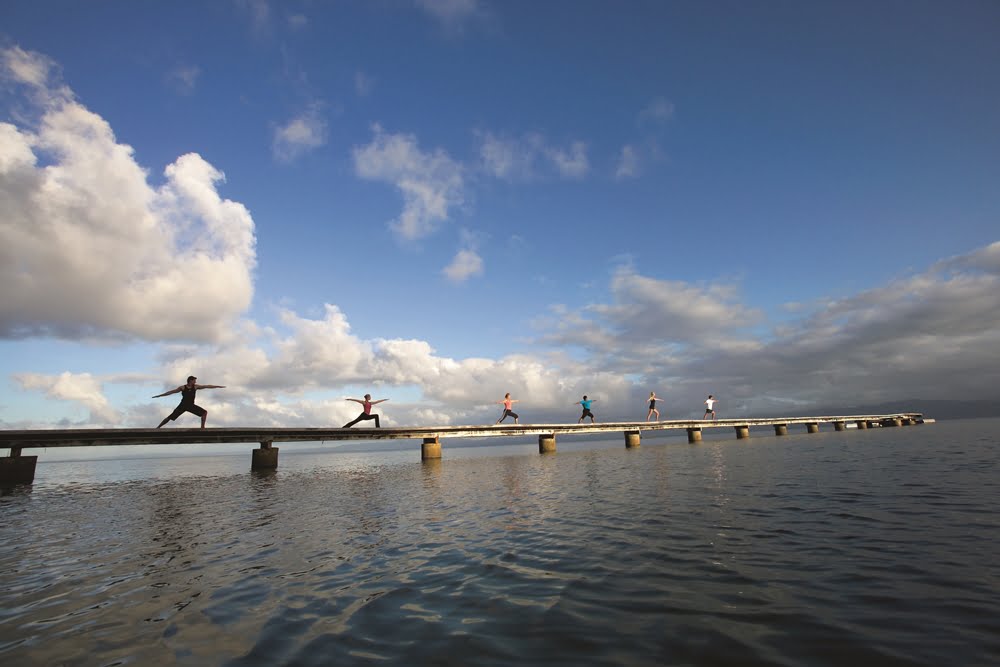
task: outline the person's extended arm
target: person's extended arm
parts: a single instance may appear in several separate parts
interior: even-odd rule
[[[356,402],[363,405],[364,402],[362,400],[353,398],[345,398],[344,400]]]
[[[217,385],[202,385],[198,384],[200,385],[195,385],[195,388],[199,390],[203,389],[220,388],[225,388],[225,386]]]
[[[178,387],[174,389],[154,396],[152,397],[154,398],[161,397],[180,392],[181,391],[183,387]]]
[[[379,399],[381,400],[372,401],[371,404],[373,405],[381,403],[390,400],[388,399]]]

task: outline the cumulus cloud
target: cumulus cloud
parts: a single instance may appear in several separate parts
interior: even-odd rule
[[[734,333],[759,321],[762,314],[737,302],[738,292],[734,286],[722,284],[694,285],[681,281],[661,280],[640,275],[631,266],[619,268],[612,277],[610,287],[613,299],[611,303],[591,304],[574,313],[559,307],[555,321],[550,323],[553,330],[544,338],[549,342],[602,349],[609,346],[624,347],[654,343],[686,344],[707,339],[718,341],[731,341]]]
[[[309,426],[339,425],[356,416],[358,406],[328,395],[355,386],[391,398],[395,388],[417,387],[421,398],[413,403],[395,400],[380,407],[392,424],[478,423],[495,418],[495,402],[508,390],[531,403],[534,420],[552,419],[565,411],[565,394],[589,393],[607,398],[607,409],[627,410],[628,380],[619,374],[594,373],[570,360],[550,356],[512,355],[498,359],[478,358],[455,359],[439,356],[427,341],[408,339],[362,339],[352,334],[346,316],[335,306],[327,304],[322,319],[304,318],[290,311],[281,311],[278,330],[264,330],[256,342],[207,347],[176,348],[166,359],[156,375],[172,379],[155,391],[173,387],[193,372],[203,382],[228,386],[205,399],[213,424]],[[155,401],[122,409],[129,425],[159,422],[166,408]],[[40,389],[48,385],[41,375],[33,386]]]
[[[570,310],[563,306],[538,322],[546,342],[585,348],[592,367],[640,375],[652,387],[669,387],[668,394],[684,396],[684,405],[696,406],[702,394],[712,393],[726,397],[731,414],[786,410],[788,405],[848,406],[898,399],[999,398],[1000,368],[1000,266],[993,263],[996,243],[971,253],[939,262],[924,272],[843,298],[799,305],[794,319],[766,329],[763,313],[740,302],[738,291],[731,284],[695,285],[646,277],[624,268],[611,279],[612,301]]]
[[[439,356],[429,341],[409,339],[363,339],[352,333],[347,316],[330,304],[316,320],[283,310],[275,329],[259,329],[256,338],[210,346],[177,347],[165,355],[156,375],[173,379],[171,387],[193,372],[204,381],[228,386],[210,396],[213,424],[307,426],[340,425],[355,416],[356,406],[342,399],[349,386],[395,399],[381,406],[389,424],[484,423],[497,417],[495,401],[508,391],[520,398],[529,422],[566,421],[568,403],[585,393],[600,400],[602,420],[644,418],[643,401],[651,389],[663,397],[667,417],[697,417],[708,392],[720,397],[720,416],[778,413],[820,407],[846,407],[892,399],[1000,398],[1000,272],[990,269],[991,246],[873,289],[812,305],[793,320],[768,329],[763,313],[741,302],[738,287],[722,283],[696,285],[641,275],[632,267],[621,268],[610,279],[611,300],[576,309],[558,305],[541,325],[546,333],[533,353],[491,358]],[[20,386],[88,408],[96,419],[110,424],[117,416],[100,393],[101,377],[19,375]],[[156,424],[166,407],[149,402],[117,409],[125,425]],[[396,401],[393,394],[405,387],[414,402]]]
[[[248,307],[252,297],[252,272],[256,261],[253,218],[242,204],[221,198],[216,187],[225,175],[196,154],[183,155],[165,169],[165,183],[156,189],[149,184],[146,171],[135,160],[131,146],[119,143],[107,122],[75,100],[71,90],[54,81],[52,62],[44,57],[15,48],[2,50],[2,78],[26,91],[38,113],[21,126],[0,122],[0,240],[0,336],[137,337],[149,340],[218,340],[227,335],[231,322]]]
[[[328,125],[321,113],[320,105],[314,104],[300,114],[293,118],[283,125],[275,127],[272,140],[272,151],[276,160],[283,162],[291,162],[306,152],[325,145],[328,134]]]
[[[452,281],[458,283],[466,281],[468,278],[482,274],[484,264],[482,258],[475,250],[469,249],[463,249],[458,251],[450,264],[442,272]]]
[[[0,54],[0,64],[3,68],[4,78],[25,84],[34,89],[43,90],[48,86],[50,75],[56,68],[55,62],[42,54],[26,51],[17,46],[13,46],[2,50]],[[68,91],[59,91],[60,95],[64,95]]]
[[[390,228],[403,240],[416,240],[432,234],[442,222],[447,221],[451,209],[464,203],[464,181],[462,165],[440,149],[429,152],[422,152],[414,135],[388,133],[375,124],[373,141],[367,145],[356,147],[353,152],[356,175],[365,179],[390,183],[403,195],[404,205],[401,215],[389,223]]]
[[[509,137],[481,131],[478,135],[480,146],[479,152],[482,169],[487,173],[499,179],[515,182],[530,181],[554,175],[566,179],[579,179],[586,175],[590,169],[586,143],[575,140],[565,147],[551,145],[543,135],[535,132],[527,133],[519,137]]]
[[[89,373],[75,374],[65,372],[56,376],[28,373],[15,375],[13,379],[22,389],[42,391],[47,397],[62,401],[67,401],[80,404],[90,412],[86,423],[93,425],[115,426],[121,422],[121,417],[118,411],[113,408],[105,396],[100,382]]]

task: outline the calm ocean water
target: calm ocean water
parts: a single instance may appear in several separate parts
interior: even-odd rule
[[[644,436],[642,448],[626,451],[622,438],[583,443],[561,436],[556,454],[540,456],[535,444],[472,448],[445,440],[441,462],[420,463],[418,442],[401,451],[298,453],[283,447],[278,472],[249,473],[249,448],[232,450],[237,456],[59,463],[54,449],[41,455],[35,486],[0,496],[0,663],[6,665],[865,665],[1000,665],[1000,465],[1000,420],[967,420],[908,427],[777,437],[765,430],[739,442],[729,432],[694,446],[681,439]]]

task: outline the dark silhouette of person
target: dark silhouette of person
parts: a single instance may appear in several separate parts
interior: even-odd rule
[[[204,384],[196,384],[197,377],[189,376],[186,384],[152,397],[154,398],[161,397],[181,392],[182,396],[181,401],[172,413],[162,420],[156,428],[161,428],[169,421],[173,421],[186,411],[201,417],[201,428],[205,428],[208,411],[194,402],[197,389],[204,389],[225,388],[225,386]]]

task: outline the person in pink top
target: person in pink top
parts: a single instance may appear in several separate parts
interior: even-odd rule
[[[519,401],[519,399],[510,399],[510,394],[508,391],[502,401],[496,401],[495,403],[504,405],[504,411],[500,419],[497,420],[496,424],[499,424],[509,416],[514,418],[514,423],[518,425],[518,415],[512,411],[512,404]]]
[[[380,428],[379,415],[370,413],[373,406],[390,399],[383,399],[372,401],[370,394],[364,394],[364,400],[352,398],[346,398],[345,400],[356,402],[363,406],[363,412],[354,420],[344,425],[342,428],[349,428],[360,421],[365,420],[375,420],[375,428]]]

